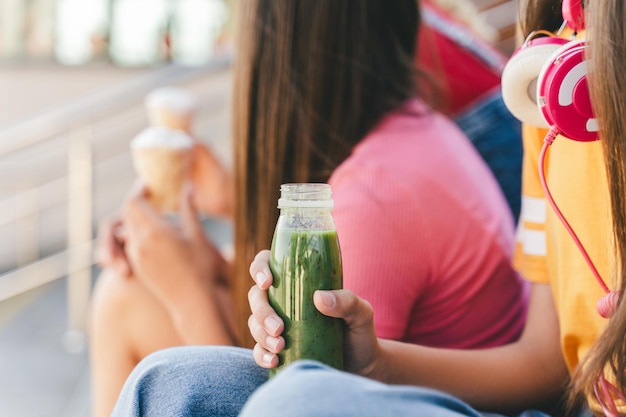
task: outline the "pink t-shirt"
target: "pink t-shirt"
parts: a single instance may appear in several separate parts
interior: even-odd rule
[[[431,112],[419,100],[411,100],[401,109],[385,117],[336,170],[330,179],[335,203],[333,211],[344,263],[344,286],[372,303],[375,313],[375,326],[379,337],[433,346],[456,348],[474,348],[500,345],[514,340],[520,335],[526,315],[528,286],[512,268],[511,259],[514,242],[511,214],[493,176],[469,141],[453,123],[439,114]]]

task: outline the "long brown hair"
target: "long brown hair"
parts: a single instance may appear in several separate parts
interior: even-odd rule
[[[233,278],[234,295],[238,311],[240,344],[246,346],[253,345],[246,323],[250,313],[246,296],[252,282],[247,271],[252,258],[261,249],[269,248],[278,214],[276,206],[280,184],[288,182],[325,182],[336,167],[349,155],[353,148],[384,115],[415,95],[414,59],[419,16],[416,0],[246,0],[240,4],[239,35],[234,77],[233,130],[235,173],[235,260]]]
[[[588,2],[586,21],[588,29],[587,37],[590,41],[590,88],[595,116],[598,120],[605,157],[610,196],[615,248],[614,282],[619,286],[620,301],[616,310],[603,332],[578,369],[574,383],[575,392],[592,396],[594,385],[600,375],[615,377],[619,389],[623,392],[626,385],[626,303],[620,302],[626,287],[626,190],[626,38],[626,9],[624,0],[595,0]]]

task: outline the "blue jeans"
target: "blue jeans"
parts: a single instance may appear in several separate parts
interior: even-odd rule
[[[191,346],[165,349],[148,355],[137,365],[125,383],[111,417],[148,416],[179,417],[202,416],[236,417],[246,401],[255,390],[268,379],[268,371],[255,364],[250,350],[240,348],[213,346]]]
[[[166,349],[149,355],[137,366],[127,380],[111,417],[196,417],[244,417],[321,416],[326,417],[413,416],[448,417],[468,416],[473,417],[501,417],[495,414],[479,413],[460,400],[439,391],[420,387],[387,385],[365,378],[336,370],[313,361],[300,361],[286,368],[268,382],[268,371],[258,367],[252,357],[252,351],[240,348],[208,346],[204,347],[182,347]],[[518,417],[548,417],[544,414],[528,410]]]
[[[269,382],[258,389],[245,405],[239,417],[320,417],[378,417],[382,416],[449,417],[504,417],[498,414],[478,412],[465,403],[454,397],[437,390],[421,387],[384,384],[373,380],[336,370],[316,362],[308,361],[300,361],[286,368]],[[546,414],[533,410],[522,412],[518,417],[550,417]]]
[[[468,110],[454,118],[457,125],[462,129],[493,173],[505,197],[513,215],[514,220],[516,225],[519,217],[521,205],[521,181],[523,146],[521,135],[521,124],[507,109],[502,99],[501,92],[497,91]]]

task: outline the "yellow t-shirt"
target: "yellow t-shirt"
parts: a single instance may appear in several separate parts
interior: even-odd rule
[[[522,207],[517,233],[517,241],[514,260],[517,268],[525,278],[532,282],[550,284],[559,320],[561,345],[565,361],[571,373],[576,367],[606,326],[608,321],[597,314],[596,304],[604,292],[574,241],[546,199],[539,177],[539,157],[547,130],[525,125],[523,129],[524,151],[522,194]],[[590,142],[575,141],[559,135],[548,149],[544,166],[548,188],[557,206],[578,237],[605,283],[612,290],[618,288],[614,274],[616,270],[609,194],[602,145],[600,141]],[[599,415],[604,415],[595,398],[588,398],[590,407]],[[570,40],[573,35],[571,30],[567,29],[560,35]],[[583,39],[585,35],[583,31],[576,35],[575,39]],[[614,379],[607,373],[607,379]]]
[[[518,231],[515,262],[523,276],[534,283],[550,283],[559,320],[562,348],[568,368],[572,371],[606,325],[606,321],[596,313],[596,303],[604,293],[572,238],[546,200],[540,181],[538,171],[539,155],[547,130],[524,126],[524,150],[522,209]],[[558,135],[546,154],[545,170],[548,187],[557,205],[577,235],[604,280],[611,289],[615,288],[612,274],[614,264],[609,196],[601,142],[578,142]]]

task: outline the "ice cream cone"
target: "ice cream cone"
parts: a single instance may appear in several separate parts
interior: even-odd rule
[[[190,133],[193,120],[197,105],[195,97],[188,91],[182,88],[176,87],[162,87],[154,90],[147,95],[144,102],[150,124],[154,126],[164,126],[172,129],[181,130]]]
[[[160,126],[152,126],[139,133],[131,142],[134,168],[137,174],[147,186],[151,204],[158,210],[162,212],[174,212],[178,210],[180,196],[184,182],[189,178],[192,161],[192,153],[193,139],[183,132]]]

